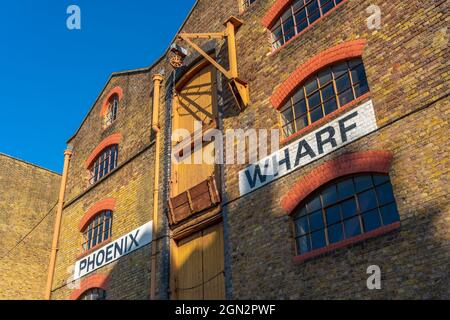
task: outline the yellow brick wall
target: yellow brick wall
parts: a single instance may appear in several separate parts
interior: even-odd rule
[[[43,299],[50,253],[52,234],[60,181],[60,175],[5,155],[0,154],[0,277],[0,299]]]

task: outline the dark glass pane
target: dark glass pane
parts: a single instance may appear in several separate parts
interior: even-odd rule
[[[310,14],[308,16],[309,23],[311,24],[320,18],[320,11],[318,10],[314,12],[313,12]]]
[[[320,85],[323,86],[332,80],[332,76],[331,72],[329,68],[322,70],[318,75]]]
[[[310,213],[317,210],[321,208],[320,198],[317,196],[316,196],[307,203],[307,209],[308,213]]]
[[[354,178],[355,182],[356,191],[359,192],[367,189],[373,186],[371,176],[359,176]]]
[[[308,120],[306,115],[301,117],[296,120],[297,131],[300,130],[305,127],[308,126]]]
[[[344,74],[348,72],[347,62],[343,62],[333,66],[332,68],[334,75],[335,80]]]
[[[336,186],[334,185],[331,186],[322,191],[322,196],[323,206],[327,206],[337,202],[338,198],[337,195]]]
[[[105,158],[105,173],[107,174],[109,171],[109,164],[110,158],[109,156]]]
[[[377,207],[375,192],[372,188],[369,190],[364,192],[358,195],[358,198],[361,212],[364,212],[368,210],[373,209]]]
[[[338,183],[337,185],[339,197],[341,199],[347,198],[348,197],[354,195],[355,191],[354,192],[353,182],[351,178],[346,180],[345,180]]]
[[[294,24],[293,19],[293,17],[291,17],[287,19],[283,24],[284,35],[285,41],[287,41],[292,38],[295,34]]]
[[[336,80],[336,87],[338,92],[340,93],[346,90],[351,87],[351,84],[350,79],[348,74],[347,73],[345,74]]]
[[[317,92],[312,95],[313,96],[308,97],[309,108],[312,109],[317,106],[320,105],[320,94],[318,90]]]
[[[344,239],[343,228],[341,223],[340,223],[328,227],[328,238],[330,243],[335,243],[340,241]]]
[[[298,9],[305,7],[304,6],[304,0],[295,0],[297,1],[293,2],[292,6],[295,13]]]
[[[103,240],[103,223],[101,223],[98,228],[98,239],[97,243],[101,243]]]
[[[355,90],[356,97],[359,97],[364,94],[368,92],[369,92],[369,90],[367,82],[362,82],[354,86]]]
[[[357,211],[357,209],[356,202],[354,198],[351,198],[351,199],[344,201],[341,205],[342,214],[344,219],[356,215]]]
[[[301,89],[297,90],[297,91],[293,96],[293,102],[294,104],[300,100],[303,100],[304,98],[304,91],[302,87]]]
[[[366,76],[364,68],[365,67],[361,64],[359,65],[351,71],[353,84],[354,83],[366,82]]]
[[[304,21],[306,18],[306,11],[304,8],[300,10],[295,13],[295,17],[297,25],[299,25],[299,23]]]
[[[108,217],[105,222],[105,227],[104,238],[106,241],[109,237],[110,221],[110,220]]]
[[[281,43],[280,44],[281,46],[284,42],[282,42],[282,30],[281,25],[279,25],[279,26],[273,29],[272,30],[273,38],[274,42],[280,41]]]
[[[324,224],[323,219],[322,212],[323,211],[319,210],[309,216],[310,227],[311,231],[313,231],[324,228]]]
[[[378,201],[380,206],[395,201],[392,187],[390,183],[386,183],[377,187],[376,188],[376,192],[378,197]]]
[[[357,66],[362,64],[362,60],[360,59],[353,59],[349,61],[348,60],[348,64],[351,69],[353,69]]]
[[[302,236],[310,232],[309,228],[308,221],[307,217],[303,217],[299,219],[297,219],[295,224],[296,226],[296,232],[297,236],[300,235]]]
[[[373,175],[373,177],[375,185],[378,185],[386,182],[389,181],[389,177],[386,175]]]
[[[322,118],[323,116],[323,112],[321,106],[318,107],[310,112],[311,123],[312,123]]]
[[[286,124],[291,122],[295,119],[294,118],[293,112],[291,108],[288,108],[288,109],[282,112],[282,119],[284,124]]]
[[[309,236],[304,236],[296,239],[297,245],[298,250],[300,254],[302,254],[310,251],[311,249],[310,243]]]
[[[299,22],[297,22],[297,32],[300,33],[300,32],[308,27],[308,23],[306,19],[304,20],[303,20]]]
[[[344,92],[339,95],[339,100],[341,107],[345,105],[353,100],[354,100],[353,93],[352,89],[350,89]]]
[[[92,246],[95,246],[97,244],[98,230],[97,228],[94,228],[93,233]]]
[[[324,247],[326,244],[324,230],[322,230],[312,233],[311,237],[312,243],[312,248],[314,249],[318,249]]]
[[[344,220],[345,232],[347,238],[355,236],[360,234],[361,232],[360,223],[358,217],[354,217],[345,221]]]
[[[91,248],[92,234],[92,229],[90,226],[88,229],[88,246],[87,246],[89,250]]]
[[[333,84],[330,84],[323,88],[322,89],[322,98],[324,102],[335,95]]]
[[[333,98],[324,103],[324,107],[326,115],[327,114],[329,114],[334,111],[338,108],[337,105],[336,100],[337,99]]]
[[[308,80],[308,81],[305,85],[306,92],[307,96],[309,94],[318,88],[317,80],[316,77],[311,78],[313,79]],[[311,103],[310,104],[311,106]]]
[[[380,208],[381,216],[382,214],[383,223],[384,225],[388,225],[394,222],[396,222],[400,220],[396,204],[394,203],[393,203],[386,206]]]
[[[297,208],[295,214],[296,217],[300,217],[306,215],[306,210],[304,206]]]
[[[319,9],[318,1],[316,0],[311,0],[313,1],[309,1],[309,2],[306,7],[307,7],[308,13],[309,16],[312,12],[313,13]]]
[[[380,217],[377,209],[374,209],[362,215],[364,225],[364,229],[366,233],[367,232],[375,229],[380,227],[381,225]]]
[[[327,225],[335,224],[341,220],[340,214],[339,205],[337,205],[326,209],[326,213]]]
[[[333,0],[321,0],[322,12],[324,14],[326,13],[334,7],[334,5]]]
[[[298,117],[306,113],[307,109],[306,108],[306,101],[304,100],[302,100],[298,102],[294,105],[295,112],[295,116]]]

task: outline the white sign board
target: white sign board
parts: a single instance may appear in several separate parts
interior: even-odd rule
[[[120,258],[152,242],[152,221],[151,221],[134,230],[118,239],[117,240],[106,245],[77,261],[75,265],[74,277],[73,280],[76,280]]]
[[[347,144],[376,130],[377,126],[372,102],[371,100],[331,121],[325,125],[283,148],[244,169],[239,172],[239,180],[240,196],[244,195],[269,183],[338,149]]]

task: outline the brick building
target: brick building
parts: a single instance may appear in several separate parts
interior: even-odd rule
[[[0,299],[43,299],[50,250],[52,233],[61,175],[0,153],[0,236],[2,245],[0,249]]]
[[[51,299],[236,299],[449,298],[448,139],[449,50],[447,28],[450,18],[448,1],[377,1],[229,0],[198,0],[194,6],[170,48],[151,67],[112,74],[75,135],[69,141],[67,180],[57,251],[51,287]],[[220,154],[220,140],[225,146],[231,129],[242,129],[245,136],[233,136],[230,144],[244,147],[232,156],[226,148],[222,157],[229,159],[245,154],[259,156],[256,163],[176,163],[172,154],[184,159],[209,154]],[[279,129],[279,150],[270,149],[267,158],[246,133],[249,129],[266,130]],[[381,269],[381,290],[367,289],[368,267],[374,265]],[[192,140],[172,139],[177,129],[184,129]],[[223,134],[211,140],[211,128]]]

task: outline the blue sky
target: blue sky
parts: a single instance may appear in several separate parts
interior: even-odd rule
[[[0,85],[0,152],[34,163],[57,172],[61,172],[63,155],[67,140],[76,130],[98,95],[112,72],[150,66],[161,55],[168,46],[196,0],[157,1],[153,0],[10,0],[0,2],[0,64],[1,68]],[[67,7],[74,4],[81,8],[81,30],[68,30],[66,26]]]

